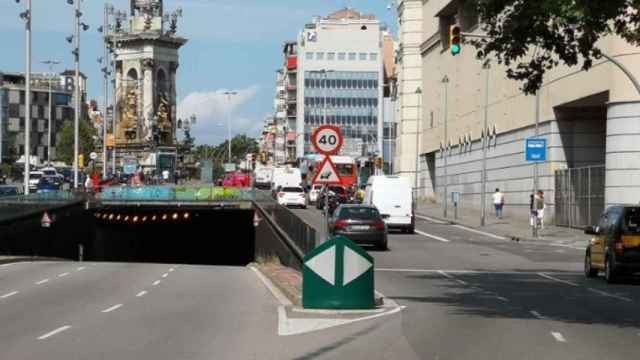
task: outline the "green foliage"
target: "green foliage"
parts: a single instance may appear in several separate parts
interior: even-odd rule
[[[245,135],[238,135],[231,139],[232,161],[237,162],[244,160],[246,154],[251,153],[258,152],[258,144],[256,140]],[[213,160],[217,162],[226,162],[228,157],[228,140],[215,146],[207,145],[197,145],[194,150],[195,155],[198,160]]]
[[[580,65],[583,70],[588,70],[593,66],[594,60],[601,59],[601,50],[596,47],[596,42],[601,38],[608,35],[619,35],[633,45],[640,45],[640,0],[476,0],[482,30],[491,38],[470,41],[478,50],[478,57],[482,59],[495,59],[498,63],[507,66],[507,77],[522,82],[522,90],[526,93],[535,93],[541,85],[546,72],[561,64],[572,66]]]
[[[74,144],[74,122],[70,120],[65,121],[61,130],[60,138],[56,148],[57,152],[57,160],[62,161],[69,165],[73,164]],[[86,121],[79,121],[79,154],[85,154],[85,162],[88,161],[89,154],[95,150],[94,138],[97,134],[97,130]]]

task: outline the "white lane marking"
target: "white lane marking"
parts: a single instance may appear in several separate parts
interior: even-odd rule
[[[604,296],[613,298],[624,301],[630,302],[634,301],[632,299],[621,296],[616,295],[612,294],[599,290],[592,288],[588,288],[588,290],[594,293]]]
[[[432,218],[426,216],[420,215],[415,215],[415,217],[420,219],[430,221],[439,224],[447,224],[447,222],[446,222]]]
[[[39,285],[49,282],[49,279],[44,279],[42,280],[41,280],[35,283],[37,285]]]
[[[441,270],[438,270],[437,273],[438,273],[445,277],[450,279],[454,279],[455,278],[446,272]]]
[[[423,232],[418,230],[413,230],[418,234],[427,237],[443,242],[450,242],[450,240],[434,235]]]
[[[19,293],[19,291],[13,291],[11,292],[10,292],[1,296],[0,297],[0,298],[4,299],[10,297]]]
[[[263,274],[260,270],[253,266],[248,266],[258,277],[265,286],[280,303],[281,305],[286,306],[291,306],[292,302]]]
[[[173,272],[174,270],[174,268],[170,268],[169,271],[169,272]]]
[[[450,269],[422,269],[400,268],[376,268],[375,271],[382,272],[404,272],[413,273],[411,272],[420,273],[438,273],[441,271],[452,274],[485,274],[508,275],[534,275],[539,272],[533,271],[493,271],[489,270],[485,271],[468,270]],[[570,275],[582,275],[582,272],[545,272],[545,274]]]
[[[532,315],[538,319],[543,320],[547,319],[546,317],[542,315],[538,312],[534,310],[530,310],[532,311],[529,311]]]
[[[160,284],[161,281],[159,280],[157,280],[151,285],[156,286],[159,284]]]
[[[113,311],[123,306],[123,304],[118,304],[116,305],[115,305],[106,309],[102,310],[102,313],[108,313]]]
[[[80,267],[79,268],[78,266],[77,271],[81,271],[85,269],[85,267],[83,266]]]
[[[70,325],[66,325],[61,327],[43,335],[39,337],[38,336],[38,340],[43,340],[62,332],[67,330],[71,328],[71,326]]]
[[[70,274],[67,272],[64,273],[62,273],[57,276],[60,277],[64,277]]]
[[[164,273],[162,276],[162,278],[166,278],[168,275],[168,273]]]
[[[539,272],[538,275],[545,278],[561,283],[576,287],[579,287],[580,285],[574,282],[569,281],[560,279],[546,274],[546,273]]]
[[[509,302],[509,299],[506,298],[501,296],[495,296],[495,298],[504,302]]]
[[[558,332],[551,332],[551,334],[555,339],[556,341],[561,342],[566,342],[566,340],[562,334]]]
[[[500,240],[507,240],[507,238],[505,237],[490,233],[471,228],[461,225],[454,225],[452,226],[466,231],[467,231],[482,235],[488,237]]]
[[[465,281],[457,279],[456,280],[457,282],[462,285],[466,285],[464,286],[468,285]]]
[[[144,290],[140,292],[135,296],[137,297],[141,297],[147,294],[148,292]]]
[[[0,267],[8,267],[13,265],[16,263],[8,263],[0,265]]]

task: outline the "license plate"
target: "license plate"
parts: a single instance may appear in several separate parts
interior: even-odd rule
[[[353,225],[355,226],[351,226],[350,229],[356,231],[369,230],[370,227],[367,225]]]

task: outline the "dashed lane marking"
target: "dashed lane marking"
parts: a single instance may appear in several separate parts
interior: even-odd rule
[[[11,292],[10,292],[1,296],[0,297],[0,298],[4,299],[15,295],[19,293],[19,291],[13,291]]]
[[[57,276],[60,277],[64,277],[70,274],[67,272],[64,273],[62,273]]]
[[[156,286],[159,284],[160,284],[161,281],[159,280],[157,280],[151,285]]]
[[[548,279],[561,283],[576,287],[579,287],[580,285],[574,282],[569,281],[560,279],[549,275],[545,273],[539,272],[538,275],[547,279]]]
[[[79,268],[78,266],[77,271],[81,271],[85,269],[85,267],[83,266],[80,267]]]
[[[137,297],[141,297],[147,294],[149,292],[145,291],[141,291],[135,296]]]
[[[438,270],[437,273],[438,273],[445,277],[450,279],[454,279],[454,277],[446,272],[442,270]]]
[[[115,305],[106,309],[102,310],[102,313],[108,313],[113,311],[123,306],[123,304],[118,304],[116,305]]]
[[[538,319],[542,320],[546,320],[547,319],[546,317],[542,315],[538,312],[534,310],[531,310],[530,313],[531,314]]]
[[[566,340],[562,334],[558,332],[551,332],[551,334],[555,339],[556,341],[565,343],[566,341]]]
[[[67,330],[71,328],[71,325],[65,325],[41,336],[37,338],[39,339],[37,340],[44,340],[50,337]]]
[[[41,280],[35,283],[37,285],[39,285],[49,282],[49,279],[44,279],[42,280]]]
[[[632,302],[633,300],[625,297],[612,294],[599,290],[592,288],[588,288],[588,290],[594,293],[607,297],[609,297],[624,301],[628,302]]]
[[[423,236],[431,238],[435,240],[448,243],[450,240],[434,235],[430,234],[417,230],[415,230],[416,233]]]
[[[506,298],[501,296],[495,296],[495,298],[501,301],[505,302],[509,302],[509,299]]]
[[[169,272],[173,272],[174,270],[174,268],[170,268],[169,271]]]
[[[166,278],[168,275],[168,273],[164,273],[162,276],[162,278]]]

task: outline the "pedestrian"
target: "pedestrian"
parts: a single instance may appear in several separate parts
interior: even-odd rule
[[[165,169],[165,170],[162,171],[162,177],[164,183],[168,182],[169,178],[169,171]]]
[[[541,230],[542,229],[544,229],[544,211],[546,207],[544,196],[544,192],[540,189],[534,199],[534,205],[538,221],[539,221]]]
[[[534,206],[535,202],[535,194],[531,193],[533,194],[530,194],[529,206],[530,208],[530,226],[535,226],[534,220],[535,221],[537,221],[537,212]]]
[[[500,192],[500,188],[496,188],[494,193],[493,196],[493,202],[495,207],[496,215],[497,219],[502,219],[503,214],[504,200],[504,194]]]
[[[86,179],[84,185],[86,193],[87,192],[91,192],[93,189],[93,182],[91,176],[86,176]]]

